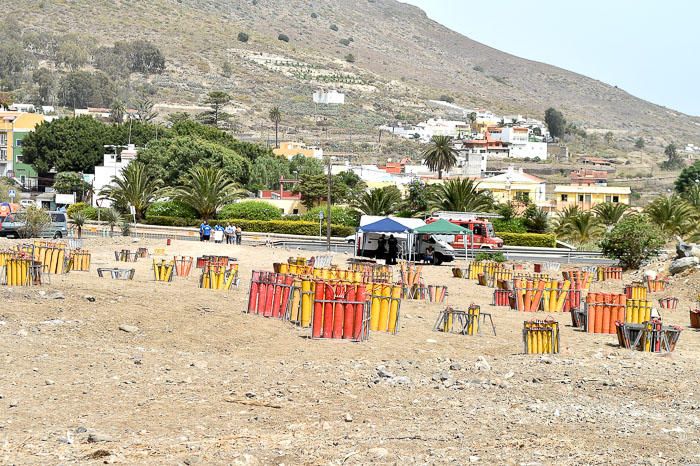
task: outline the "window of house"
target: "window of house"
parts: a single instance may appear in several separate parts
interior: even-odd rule
[[[297,208],[293,209],[292,213],[293,215],[297,215],[299,214],[299,210],[300,209]]]
[[[619,196],[612,196],[612,202],[615,203],[619,203]]]
[[[612,197],[610,196],[605,196],[605,202],[607,203],[612,202]]]
[[[7,152],[6,148],[0,148],[0,160],[5,161],[7,160]]]
[[[18,139],[15,141],[15,145],[18,147],[21,147],[22,145],[22,139]]]
[[[564,202],[568,202],[568,194],[561,194],[561,201]]]
[[[582,194],[578,195],[578,200],[579,202],[583,202],[584,200],[584,196],[585,195]]]

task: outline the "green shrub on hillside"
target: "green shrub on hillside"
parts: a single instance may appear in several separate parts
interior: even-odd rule
[[[225,206],[218,212],[217,216],[220,218],[235,218],[255,220],[274,220],[282,218],[282,213],[278,208],[264,201],[244,201],[238,203],[230,204]]]
[[[289,42],[290,39],[289,38],[286,34],[279,34],[278,36],[278,40],[286,42]]]
[[[552,234],[522,233],[496,232],[496,236],[504,240],[504,245],[509,246],[540,247],[549,247],[551,248],[556,247],[556,235]]]
[[[247,33],[243,32],[239,32],[237,37],[238,41],[246,43],[249,39],[249,35]]]

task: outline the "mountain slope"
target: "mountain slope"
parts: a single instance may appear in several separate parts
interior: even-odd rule
[[[241,114],[250,115],[249,129],[261,122],[269,105],[282,104],[287,115],[298,116],[299,126],[314,125],[309,93],[321,86],[345,88],[350,102],[339,124],[357,128],[369,128],[395,115],[421,115],[426,100],[448,93],[462,106],[476,106],[500,112],[521,113],[540,118],[549,105],[562,110],[568,119],[587,129],[611,129],[684,142],[700,142],[700,119],[654,105],[602,82],[552,66],[515,57],[469,39],[429,19],[420,9],[394,0],[154,0],[147,2],[132,0],[36,0],[8,5],[29,18],[23,23],[38,31],[75,32],[91,35],[97,43],[108,44],[123,38],[145,38],[159,45],[169,61],[166,73],[152,78],[162,100],[173,102],[201,102],[202,94],[211,89],[229,89],[234,95]],[[220,74],[224,60],[232,64],[232,75],[227,78]],[[246,44],[235,39],[242,30],[251,36]],[[343,59],[348,52],[356,56],[353,65]],[[276,40],[280,33],[289,36],[289,43]]]

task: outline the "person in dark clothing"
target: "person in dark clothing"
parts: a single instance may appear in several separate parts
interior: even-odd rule
[[[378,245],[376,254],[376,258],[379,259],[386,259],[386,239],[385,235],[381,235],[380,239],[378,241]]]
[[[398,240],[391,234],[388,241],[388,259],[387,263],[393,265],[397,264],[398,248]]]

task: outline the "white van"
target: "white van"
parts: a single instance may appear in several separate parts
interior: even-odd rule
[[[440,265],[444,262],[450,262],[455,260],[455,250],[446,242],[433,235],[416,235],[414,239],[413,250],[410,255],[411,259],[419,262],[424,260],[426,256],[431,257],[430,262],[436,265]],[[381,233],[358,233],[358,239],[356,247],[356,252],[358,256],[374,258],[378,258],[378,242],[382,235]],[[398,240],[398,257],[404,259],[409,259],[408,239],[406,234],[395,234],[392,235]],[[390,234],[384,234],[386,240],[388,241]],[[428,254],[428,248],[432,248],[432,254]]]

